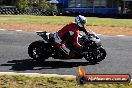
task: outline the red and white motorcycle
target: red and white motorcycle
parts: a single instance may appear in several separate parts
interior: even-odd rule
[[[50,57],[54,58],[55,59],[60,59],[60,58],[64,60],[64,59],[68,60],[66,59],[74,59],[72,58],[78,59],[82,59],[84,57],[88,62],[92,63],[96,63],[101,61],[106,58],[106,52],[104,48],[102,47],[100,38],[99,38],[95,32],[91,31],[90,31],[88,35],[84,34],[80,34],[78,37],[79,44],[80,43],[83,47],[83,49],[79,50],[77,50],[72,42],[73,41],[66,41],[69,43],[66,43],[69,48],[73,48],[72,49],[74,52],[74,57],[66,56],[63,51],[57,48],[56,47],[52,41],[52,39],[50,37],[50,33],[44,32],[37,32],[37,35],[41,36],[43,39],[44,40],[39,40],[31,43],[28,48],[28,53],[30,57],[37,61],[44,61]]]

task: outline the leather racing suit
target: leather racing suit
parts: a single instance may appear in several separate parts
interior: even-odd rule
[[[59,49],[61,49],[66,53],[64,54],[70,55],[71,54],[71,50],[65,45],[66,41],[72,38],[72,36],[74,40],[73,41],[74,45],[79,48],[82,48],[82,44],[81,46],[78,41],[78,36],[80,32],[79,30],[79,26],[73,22],[71,22],[65,26],[60,30],[58,32],[54,33],[54,41],[56,46],[59,47],[61,48]]]

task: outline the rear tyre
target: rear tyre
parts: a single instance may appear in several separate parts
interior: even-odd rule
[[[47,48],[48,44],[46,43],[43,42],[45,41],[36,41],[32,43],[31,43],[28,48],[28,53],[30,57],[39,62],[46,61],[44,60],[49,58],[47,50],[48,46]]]
[[[96,63],[102,61],[104,58],[105,60],[106,54],[106,53],[105,49],[101,48],[96,51],[90,52],[84,56],[85,59],[91,63]]]

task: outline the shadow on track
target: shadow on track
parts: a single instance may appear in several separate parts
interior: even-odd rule
[[[92,64],[91,64],[87,62],[71,62],[57,61],[46,61],[42,63],[34,61],[30,59],[26,59],[24,60],[15,60],[9,61],[5,64],[1,64],[0,66],[11,66],[13,67],[9,70],[19,71],[34,70],[49,69],[66,68],[69,68],[81,66],[94,65],[96,64]],[[37,67],[38,67],[38,69],[34,68]],[[97,64],[99,63],[95,63]]]

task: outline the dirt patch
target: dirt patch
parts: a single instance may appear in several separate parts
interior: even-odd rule
[[[16,30],[33,31],[46,31],[51,32],[55,31],[53,32],[57,31],[63,27],[65,25],[53,24],[39,24],[31,23],[33,24],[29,23],[0,23],[0,29]],[[125,35],[132,36],[132,28],[118,27],[109,27],[95,26],[87,26],[87,29],[91,29],[95,31],[95,32],[99,34],[110,35]]]

